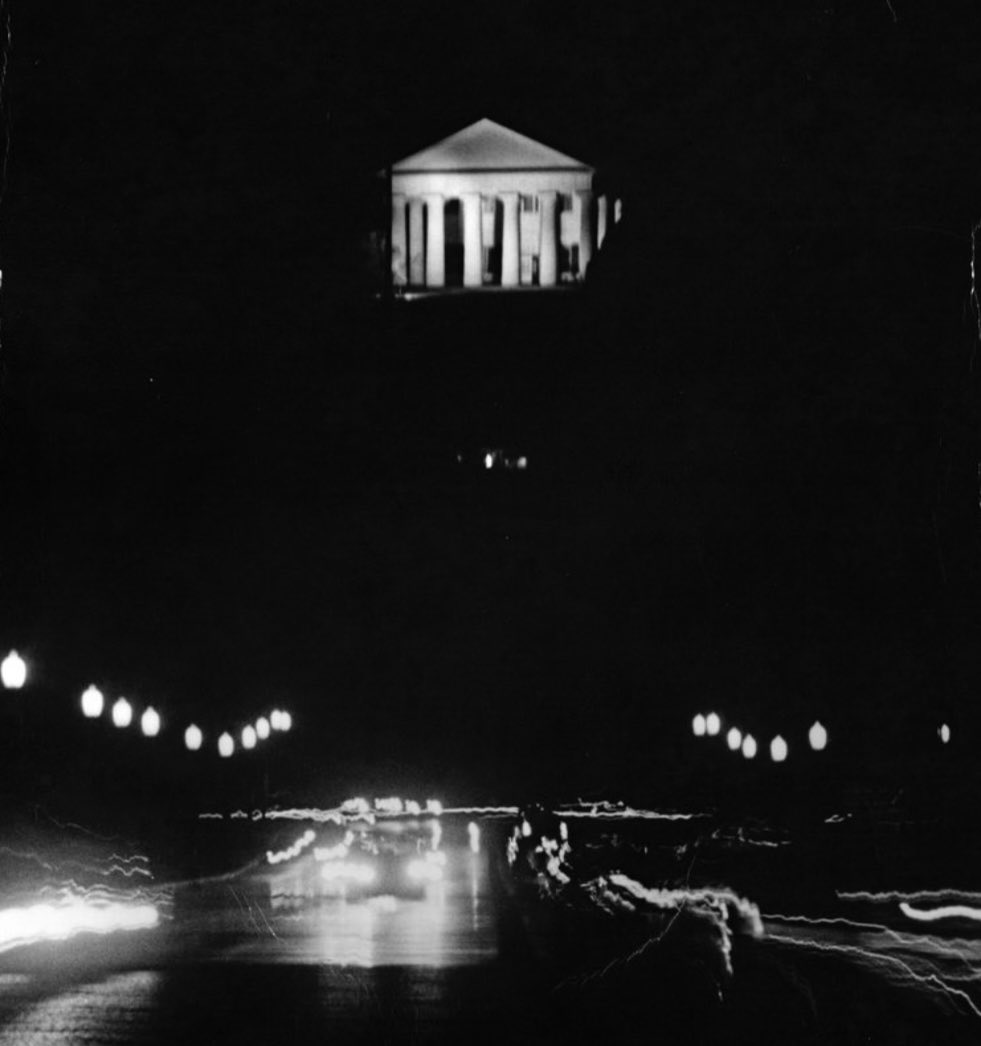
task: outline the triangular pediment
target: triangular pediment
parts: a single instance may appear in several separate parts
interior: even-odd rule
[[[393,165],[394,172],[423,171],[564,169],[591,170],[587,165],[485,117],[423,150],[401,160]]]

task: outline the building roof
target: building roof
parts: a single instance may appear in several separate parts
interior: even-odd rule
[[[503,126],[487,118],[483,118],[430,146],[395,163],[392,168],[394,172],[408,172],[502,170],[553,170],[558,169],[591,170],[589,166],[528,137]]]

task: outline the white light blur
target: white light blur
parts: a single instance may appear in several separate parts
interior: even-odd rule
[[[121,696],[114,704],[112,710],[112,720],[114,725],[119,728],[126,728],[131,724],[133,716],[132,707],[126,699]]]
[[[517,467],[519,470],[523,470],[527,468],[528,462],[526,456],[520,456],[517,460]]]
[[[287,711],[282,711],[280,718],[280,731],[287,732],[292,728],[292,719],[291,714]]]
[[[184,735],[184,739],[186,748],[191,751],[196,751],[201,748],[203,741],[203,735],[201,730],[195,724],[191,724],[187,728]]]
[[[405,806],[406,813],[412,816],[419,816],[421,813],[421,807],[418,801],[412,800],[407,800]]]
[[[808,738],[810,746],[814,751],[823,751],[827,745],[828,737],[826,728],[819,721],[815,721],[811,727],[808,734]]]
[[[945,744],[949,743],[951,736],[951,731],[949,725],[944,722],[938,730],[938,735],[942,743]]]
[[[391,815],[397,815],[403,812],[404,806],[401,798],[395,797],[375,798],[375,808],[379,813],[383,813]]]
[[[710,712],[705,720],[705,731],[710,736],[717,736],[721,728],[721,720],[718,714]]]
[[[736,727],[731,727],[727,733],[726,740],[728,748],[732,751],[737,751],[740,747],[742,743],[742,735],[740,730]]]
[[[229,733],[225,732],[218,738],[218,749],[220,757],[227,758],[233,755],[235,748],[235,742]]]
[[[133,905],[114,903],[96,903],[74,900],[65,905],[39,904],[24,908],[11,908],[0,910],[0,952],[14,947],[44,940],[63,940],[83,932],[103,934],[119,930],[135,930],[156,927],[159,917],[156,907],[147,904]]]
[[[531,837],[532,833],[532,827],[530,823],[526,819],[522,821],[521,828],[521,835],[525,838]]]
[[[745,759],[754,759],[757,753],[757,743],[755,739],[751,734],[747,734],[743,739],[742,744],[742,753]]]
[[[772,739],[770,746],[770,753],[772,762],[782,762],[786,760],[788,753],[788,747],[786,742],[779,734]]]
[[[349,854],[349,843],[343,841],[332,846],[320,847],[316,847],[313,852],[315,861],[319,863],[330,861],[336,861],[345,859]]]
[[[363,884],[370,884],[376,877],[376,870],[372,865],[360,862],[342,861],[328,861],[321,866],[321,875],[324,880],[330,882],[341,882],[348,881]]]
[[[436,799],[426,799],[426,812],[440,817],[443,811],[443,806],[440,800]]]
[[[438,850],[441,844],[443,831],[441,823],[437,820],[431,822],[432,831],[431,846],[432,851]]]
[[[560,837],[563,842],[567,842],[569,837],[568,830],[567,822],[563,821],[559,825],[559,831]]]
[[[278,709],[274,709],[269,716],[270,725],[272,730],[279,731],[281,728],[282,711]]]
[[[104,697],[101,691],[93,685],[90,685],[83,693],[81,697],[81,707],[83,715],[87,718],[96,718],[100,717],[104,709]]]
[[[697,738],[705,735],[707,727],[706,719],[705,716],[700,713],[695,715],[692,721],[692,732]]]
[[[256,746],[257,740],[256,731],[250,724],[243,728],[241,735],[241,741],[244,748],[251,750]]]
[[[476,854],[480,852],[480,830],[478,826],[475,822],[468,823],[468,832],[470,847],[471,851]]]
[[[266,740],[270,735],[271,728],[269,720],[265,717],[260,717],[255,724],[255,730],[259,740]]]
[[[407,876],[415,882],[433,882],[443,879],[443,869],[440,864],[432,861],[414,859],[407,865]]]
[[[0,679],[6,689],[19,689],[24,686],[27,676],[27,666],[16,650],[11,650],[0,665]]]
[[[149,737],[154,737],[158,735],[161,727],[161,723],[160,716],[151,705],[144,712],[141,718],[141,729],[144,736]]]
[[[484,458],[484,462],[485,468],[489,470],[493,467],[494,461],[494,457],[492,453],[487,453]]]
[[[348,815],[363,815],[370,812],[370,805],[366,799],[362,797],[355,797],[344,801],[341,806],[341,813]]]

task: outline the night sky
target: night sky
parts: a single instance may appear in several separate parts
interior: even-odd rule
[[[850,10],[816,2],[780,12],[718,3],[489,6],[291,3],[78,5],[7,2],[12,40],[3,102],[10,141],[0,227],[3,269],[0,638],[31,654],[52,700],[70,700],[90,680],[206,726],[244,721],[279,701],[295,710],[296,776],[328,794],[351,783],[435,783],[465,789],[642,787],[684,758],[691,714],[714,707],[769,732],[798,730],[820,714],[859,752],[905,754],[942,714],[968,736],[979,730],[977,320],[971,299],[971,229],[981,218],[981,12],[961,18],[897,0]],[[580,297],[549,301],[424,302],[391,313],[375,301],[368,233],[386,218],[380,169],[485,115],[594,165],[625,208]],[[488,445],[529,454],[528,473],[487,474],[474,463]]]

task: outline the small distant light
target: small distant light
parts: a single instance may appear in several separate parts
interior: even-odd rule
[[[740,747],[742,743],[742,736],[740,730],[736,727],[731,727],[726,736],[727,747],[732,751],[737,751]]]
[[[184,739],[186,748],[191,751],[197,751],[201,748],[203,741],[202,731],[196,725],[192,724],[185,730]]]
[[[93,685],[87,688],[83,693],[81,697],[81,706],[83,715],[87,718],[98,718],[103,712],[105,703],[103,694],[98,688]]]
[[[521,825],[521,833],[524,838],[529,838],[532,834],[532,827],[530,823],[525,818]]]
[[[264,740],[269,737],[271,728],[269,720],[264,717],[260,717],[255,724],[255,729],[257,736],[260,740]]]
[[[697,738],[705,735],[707,727],[706,717],[700,713],[692,719],[692,729],[693,733]]]
[[[257,737],[255,729],[250,724],[242,729],[241,738],[242,744],[245,749],[253,749],[257,742]]]
[[[141,730],[145,737],[154,737],[158,735],[160,730],[161,724],[160,716],[151,705],[144,712],[141,718]]]
[[[742,744],[742,753],[745,759],[754,759],[757,753],[757,743],[751,734],[747,734],[744,738]]]
[[[484,462],[485,468],[489,470],[493,467],[494,461],[494,457],[492,453],[486,453],[484,458]]]
[[[786,742],[779,734],[772,739],[770,746],[770,754],[773,762],[782,762],[786,760],[788,753],[788,747]]]
[[[11,650],[0,666],[0,679],[6,689],[19,689],[23,687],[26,681],[27,673],[27,666],[16,650]]]
[[[717,736],[721,728],[721,720],[717,713],[712,712],[706,717],[705,722],[706,733],[710,736]]]
[[[126,728],[131,724],[133,716],[132,707],[126,699],[121,697],[114,704],[112,710],[112,720],[114,725],[119,728]]]
[[[949,743],[951,736],[951,731],[949,725],[945,723],[941,725],[938,731],[938,735],[941,741],[945,745]]]
[[[808,734],[808,738],[810,746],[814,751],[821,751],[825,749],[828,739],[827,731],[820,721],[815,721],[811,727]]]
[[[225,732],[218,738],[218,749],[220,757],[227,758],[233,755],[235,748],[235,744],[233,739],[229,733]]]
[[[527,468],[528,462],[526,456],[520,456],[517,460],[516,465],[519,470],[523,470]]]

